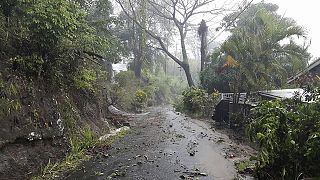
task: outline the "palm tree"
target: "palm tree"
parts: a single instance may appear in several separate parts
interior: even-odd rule
[[[224,43],[221,47],[220,51],[227,56],[230,56],[236,60],[239,65],[236,69],[233,85],[234,91],[247,90],[255,90],[273,88],[279,88],[284,85],[289,75],[293,74],[305,67],[310,56],[306,51],[307,47],[298,45],[293,41],[293,37],[304,37],[304,32],[302,27],[296,25],[294,21],[286,18],[282,18],[274,13],[262,8],[257,10],[254,17],[246,21],[245,24],[232,30],[232,34]],[[285,43],[287,39],[290,43]]]

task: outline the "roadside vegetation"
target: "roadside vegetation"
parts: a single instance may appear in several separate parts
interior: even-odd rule
[[[196,87],[192,87],[187,89],[182,92],[182,96],[179,96],[176,100],[173,105],[176,111],[185,113],[193,117],[198,118],[207,118],[211,116],[212,115],[212,111],[217,104],[219,100],[219,93],[220,92],[216,91],[210,94],[208,93],[203,89]]]
[[[320,177],[319,171],[320,153],[320,120],[320,100],[319,102],[320,93],[319,88],[309,88],[306,94],[307,103],[298,98],[296,99],[278,100],[262,102],[255,108],[252,111],[251,117],[247,123],[247,134],[251,141],[257,143],[259,147],[256,166],[256,174],[259,179],[297,179],[313,177]]]
[[[143,35],[143,39],[135,39],[138,37],[132,31],[141,31],[141,29],[126,22],[126,16],[112,17],[113,10],[112,3],[108,0],[99,0],[95,1],[85,0],[5,0],[0,2],[0,117],[2,121],[0,131],[0,148],[5,147],[9,143],[16,143],[16,139],[22,139],[29,143],[29,141],[53,141],[57,139],[66,139],[65,143],[67,147],[65,159],[57,159],[47,156],[43,159],[36,159],[36,164],[30,175],[27,164],[21,165],[25,167],[20,174],[16,173],[17,178],[23,178],[28,173],[28,177],[40,172],[40,166],[42,166],[42,179],[52,178],[62,171],[73,169],[83,161],[89,158],[86,152],[100,144],[97,140],[100,136],[109,132],[112,127],[120,125],[109,118],[108,106],[113,105],[126,111],[140,112],[147,106],[164,104],[173,101],[176,94],[180,94],[185,84],[165,71],[166,59],[163,54],[145,46],[143,60],[138,66],[136,62],[137,58],[132,62],[130,70],[116,75],[113,84],[111,64],[128,58],[130,54],[135,54],[136,42],[146,43],[151,38]],[[13,168],[5,171],[14,172]],[[136,73],[138,68],[140,73]]]
[[[148,80],[145,82],[141,81],[135,77],[133,71],[125,71],[121,72],[115,76],[115,84],[111,85],[110,96],[111,100],[114,105],[127,111],[137,112],[141,112],[145,107],[161,105],[173,103],[177,96],[187,87],[186,83],[180,82],[182,81],[172,76],[165,75],[163,71],[156,73],[150,73],[149,69],[144,69],[142,76]]]
[[[69,172],[76,169],[80,164],[88,160],[93,156],[90,154],[90,150],[101,147],[105,148],[110,146],[116,140],[124,137],[128,132],[128,130],[123,130],[116,134],[102,141],[98,139],[100,137],[95,136],[89,127],[80,130],[80,134],[74,135],[71,136],[69,141],[70,143],[70,151],[64,160],[57,162],[53,162],[49,161],[47,165],[43,167],[39,176],[32,177],[32,180],[39,180],[56,179],[60,177],[66,172]]]

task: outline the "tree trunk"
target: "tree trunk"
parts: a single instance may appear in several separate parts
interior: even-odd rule
[[[189,87],[195,86],[194,85],[194,84],[192,76],[190,70],[186,48],[185,41],[185,36],[186,36],[184,32],[183,31],[182,27],[180,27],[179,30],[181,41],[181,46],[182,56],[183,60],[182,65],[180,65],[183,69],[185,73],[188,83]]]
[[[181,67],[182,67],[185,73],[189,87],[195,86],[195,85],[192,78],[190,70],[189,64],[183,63]]]
[[[139,8],[139,12],[137,18],[142,27],[139,26],[139,29],[138,27],[136,35],[134,38],[136,39],[135,44],[135,48],[134,46],[135,52],[134,67],[135,77],[139,79],[144,80],[141,73],[142,69],[143,61],[145,60],[146,40],[146,33],[144,29],[146,28],[146,1],[144,0],[140,3]]]
[[[142,75],[141,77],[142,65],[142,57],[140,53],[141,52],[137,52],[135,55],[134,64],[134,70],[135,76],[137,79],[141,79]]]
[[[201,50],[200,48],[201,56],[201,67],[200,71],[203,71],[205,67],[203,66],[205,66],[206,56],[206,46],[205,37],[203,34],[201,37]]]
[[[201,71],[203,71],[205,67],[206,58],[207,54],[207,38],[208,26],[206,24],[205,20],[202,20],[200,24],[200,26],[198,30],[198,35],[200,36],[201,44],[201,50],[200,48],[201,56]]]

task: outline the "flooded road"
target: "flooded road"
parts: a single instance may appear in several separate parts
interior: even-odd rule
[[[148,109],[149,113],[138,115],[130,122],[131,126],[131,131],[122,139],[115,142],[110,149],[105,152],[101,152],[89,161],[84,163],[79,169],[67,175],[64,179],[72,180],[79,179],[137,179],[145,180],[162,179],[166,180],[177,179],[213,179],[217,180],[242,179],[246,178],[238,175],[234,166],[234,162],[243,159],[247,159],[248,151],[252,150],[248,147],[237,144],[231,141],[228,136],[215,131],[208,123],[190,118],[175,112],[170,108],[164,107],[155,107]]]

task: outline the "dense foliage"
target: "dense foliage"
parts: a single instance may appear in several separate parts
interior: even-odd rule
[[[320,161],[320,112],[319,89],[316,89],[306,95],[309,102],[301,102],[300,99],[267,101],[260,104],[252,111],[252,116],[249,122],[248,129],[248,134],[251,140],[258,143],[259,147],[259,153],[257,157],[257,176],[262,179],[274,179],[282,177],[282,179],[298,179],[304,177],[319,177]]]
[[[210,92],[214,89],[221,91],[244,92],[266,89],[279,88],[285,86],[288,78],[294,75],[305,68],[310,56],[307,52],[307,46],[295,43],[294,37],[304,37],[305,33],[302,27],[298,26],[292,19],[284,18],[276,14],[274,5],[272,8],[262,3],[250,7],[239,17],[233,28],[230,29],[231,35],[211,56],[212,61],[209,67],[201,75],[201,85]]]
[[[101,23],[94,25],[91,17],[95,14],[94,6],[91,7],[92,11],[87,11],[83,9],[75,2],[63,0],[47,0],[43,1],[38,0],[34,1],[28,0],[18,0],[14,1],[2,1],[0,8],[3,13],[0,14],[0,35],[1,63],[14,70],[25,76],[30,80],[45,79],[51,82],[48,84],[56,84],[61,89],[63,84],[69,85],[76,84],[80,78],[76,76],[85,72],[83,68],[89,70],[94,67],[83,61],[84,52],[93,52],[109,58],[108,60],[116,61],[118,55],[114,53],[119,47],[114,45],[116,41],[110,34],[104,34],[100,33]],[[107,22],[102,25],[107,26]]]
[[[0,117],[1,121],[0,136],[0,146],[2,147],[8,143],[14,143],[18,139],[23,139],[27,141],[64,138],[70,146],[70,153],[67,158],[65,166],[75,166],[74,160],[80,161],[85,155],[84,151],[94,145],[95,138],[109,128],[103,121],[107,113],[107,107],[106,90],[109,85],[107,79],[108,73],[103,58],[111,62],[119,61],[121,45],[112,32],[111,25],[117,25],[109,16],[112,9],[108,0],[83,0],[0,0]],[[37,157],[42,161],[36,166],[42,166],[53,158],[41,155]],[[31,156],[21,166],[29,166]],[[35,168],[25,178],[40,170]],[[15,167],[8,164],[8,168]],[[55,163],[54,168],[59,166]]]
[[[147,83],[135,78],[133,71],[125,71],[121,72],[115,76],[116,83],[111,87],[110,94],[110,98],[113,104],[125,110],[132,111],[142,111],[143,107],[155,105],[159,105],[167,103],[171,103],[182,91],[187,85],[186,83],[176,79],[175,77],[167,76],[162,72],[158,72],[157,74],[153,74],[148,71],[145,68],[142,75],[147,78]]]
[[[177,111],[184,112],[197,117],[208,117],[212,114],[212,110],[218,101],[219,93],[216,91],[210,94],[209,94],[204,90],[200,88],[196,87],[192,87],[187,89],[182,92],[182,97],[175,102],[175,107]]]

